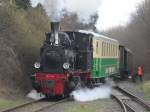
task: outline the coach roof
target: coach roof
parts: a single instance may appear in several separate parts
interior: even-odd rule
[[[88,34],[90,34],[96,37],[100,37],[104,39],[114,41],[115,42],[119,42],[116,40],[103,35],[90,31],[82,30],[78,30],[78,32]]]

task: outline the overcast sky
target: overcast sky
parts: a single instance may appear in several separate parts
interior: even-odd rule
[[[136,12],[137,6],[143,1],[145,0],[103,0],[103,2],[100,8],[99,9],[99,15],[100,17],[98,21],[97,25],[96,25],[99,30],[105,30],[111,28],[115,26],[121,25],[125,25],[126,23],[130,21],[130,15],[135,12]]]
[[[145,0],[101,0],[103,1],[101,5],[100,6],[98,14],[99,12],[99,19],[97,23],[97,25],[96,25],[99,30],[106,30],[113,27],[120,25],[124,25],[128,22],[130,21],[130,15],[136,11],[138,5],[143,1]],[[32,1],[32,5],[35,6],[38,2],[38,0],[31,0]],[[41,2],[44,0],[39,0]]]

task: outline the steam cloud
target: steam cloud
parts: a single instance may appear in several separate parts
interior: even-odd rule
[[[79,22],[81,22],[87,24],[91,21],[91,16],[96,13],[97,13],[99,6],[100,8],[101,2],[103,0],[31,0],[32,6],[34,7],[39,3],[40,3],[44,6],[44,10],[45,9],[47,14],[53,22],[54,21],[59,21],[63,18],[64,14],[68,14],[66,15],[72,14],[76,14],[78,17]]]
[[[41,94],[42,93],[37,93],[37,91],[35,90],[31,90],[30,93],[27,94],[27,97],[32,99],[37,100],[45,98],[45,95]]]
[[[111,94],[111,87],[107,86],[100,86],[102,87],[97,87],[93,89],[83,88],[82,88],[78,90],[73,91],[71,94],[72,96],[73,94],[74,99],[77,101],[84,102],[91,101],[99,99],[109,98]]]

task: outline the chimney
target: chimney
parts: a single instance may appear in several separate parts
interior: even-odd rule
[[[51,35],[53,39],[54,37],[55,43],[57,46],[59,43],[58,33],[60,28],[59,22],[51,22]]]

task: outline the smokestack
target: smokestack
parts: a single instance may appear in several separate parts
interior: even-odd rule
[[[60,28],[59,22],[51,22],[51,35],[53,39],[54,37],[55,43],[57,46],[59,43],[58,33]]]

